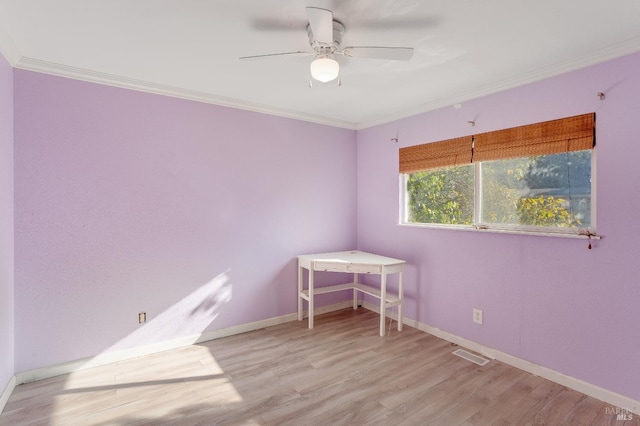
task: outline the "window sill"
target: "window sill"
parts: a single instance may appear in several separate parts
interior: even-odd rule
[[[487,233],[512,234],[550,237],[571,238],[577,238],[598,240],[602,238],[601,236],[596,234],[594,229],[575,229],[575,232],[563,232],[543,230],[514,229],[512,228],[491,228],[482,226],[468,225],[425,224],[423,223],[401,223],[397,226],[412,228],[441,229],[446,230],[467,231]]]

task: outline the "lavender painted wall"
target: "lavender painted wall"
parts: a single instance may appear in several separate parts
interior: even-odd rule
[[[534,84],[464,103],[462,109],[446,108],[358,132],[358,248],[406,259],[409,263],[406,281],[406,313],[408,317],[640,401],[640,263],[637,255],[640,236],[640,221],[636,213],[640,210],[640,137],[637,126],[640,109],[640,53]],[[407,146],[585,113],[597,112],[597,231],[605,237],[588,250],[586,240],[398,227],[398,147]],[[484,326],[471,323],[473,307],[484,309]],[[606,100],[600,101],[596,93],[606,92]],[[468,119],[477,121],[473,128],[467,124]],[[399,137],[397,145],[389,140]]]
[[[14,373],[14,219],[13,174],[13,70],[0,53],[0,394],[4,390]]]
[[[15,74],[15,203],[16,371],[24,371],[120,349],[261,320],[296,312],[296,254],[351,248],[356,244],[356,137],[353,131],[17,70]],[[150,323],[138,326],[137,313],[146,310]]]
[[[10,132],[15,112],[15,145],[11,133],[0,133],[0,159],[3,171],[16,170],[0,185],[1,209],[13,204],[12,178],[15,182],[15,279],[12,246],[0,259],[8,280],[1,283],[0,351],[0,386],[18,372],[147,343],[295,312],[295,254],[357,247],[408,260],[406,316],[636,399],[640,399],[639,338],[640,265],[634,256],[640,225],[632,213],[640,209],[639,170],[640,147],[632,125],[640,109],[640,55],[634,55],[464,104],[461,110],[449,108],[355,132],[275,117],[53,77],[11,68],[0,60],[0,120],[3,132]],[[400,147],[584,113],[597,112],[597,231],[605,237],[589,252],[583,240],[397,227],[398,184],[397,155]],[[12,240],[14,208],[9,208],[0,225],[4,245]],[[471,322],[472,307],[485,309],[485,324],[479,327]],[[145,310],[151,322],[138,327],[136,314]],[[4,93],[15,86],[14,106]],[[15,316],[15,369],[12,331]],[[599,91],[607,92],[604,102],[596,98]]]

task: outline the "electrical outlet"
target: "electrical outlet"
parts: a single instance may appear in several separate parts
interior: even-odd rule
[[[146,312],[140,312],[138,315],[139,324],[140,323],[145,323],[146,321]]]
[[[473,322],[481,325],[482,323],[483,325],[483,310],[476,308],[474,308],[473,311]]]

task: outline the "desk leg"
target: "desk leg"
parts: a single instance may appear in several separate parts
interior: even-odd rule
[[[380,310],[380,336],[385,336],[385,326],[386,304],[386,278],[387,278],[385,269],[383,266],[381,276],[381,287]]]
[[[298,307],[298,313],[297,317],[298,321],[302,321],[303,319],[303,300],[301,296],[303,288],[303,269],[299,264],[298,266],[298,293],[297,297]]]
[[[403,274],[404,276],[403,269],[399,272],[399,274],[398,295],[400,300],[400,302],[398,306],[398,331],[402,331],[403,327],[403,299],[404,301],[403,292]]]
[[[355,287],[353,290],[353,308],[355,311],[358,307],[358,292]],[[358,284],[358,274],[356,273],[354,273],[354,283]]]
[[[314,271],[315,267],[314,266],[314,262],[312,262],[309,270],[308,281],[309,298],[308,309],[309,313],[308,324],[308,328],[311,329],[313,328],[314,316]]]

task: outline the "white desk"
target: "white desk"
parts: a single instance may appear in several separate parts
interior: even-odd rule
[[[402,331],[403,319],[402,313],[403,293],[403,272],[405,261],[355,250],[349,251],[303,255],[298,256],[298,320],[303,321],[303,299],[308,301],[308,313],[309,329],[313,328],[314,308],[314,295],[347,290],[353,290],[353,310],[358,308],[358,291],[380,299],[380,336],[385,336],[385,323],[386,309],[394,306],[398,306],[398,330]],[[314,271],[353,273],[353,282],[316,288],[314,286]],[[380,289],[359,283],[358,274],[373,274],[380,275]],[[387,274],[399,273],[398,294],[388,294],[386,287]],[[303,288],[303,269],[308,269],[308,289]]]

